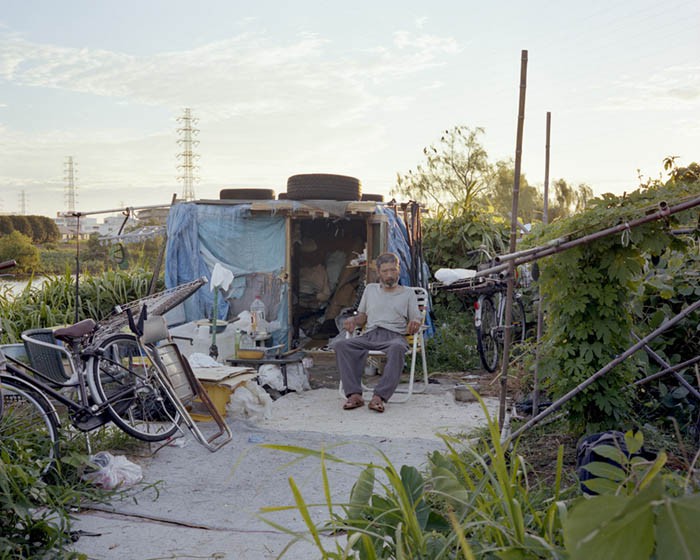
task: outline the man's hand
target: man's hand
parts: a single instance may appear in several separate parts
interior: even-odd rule
[[[421,325],[421,321],[413,320],[408,322],[407,329],[407,334],[412,335],[416,333],[420,330]]]

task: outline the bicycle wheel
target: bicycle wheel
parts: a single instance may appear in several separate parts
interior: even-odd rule
[[[101,345],[97,356],[92,358],[88,383],[94,399],[100,404],[105,404],[115,424],[129,435],[144,441],[161,441],[173,436],[178,430],[181,417],[155,372],[151,363],[141,350],[135,336],[120,334],[106,339]]]
[[[511,314],[512,314],[512,344],[520,344],[525,342],[526,336],[526,318],[524,305],[521,299],[517,298],[513,300],[513,302]]]
[[[481,296],[478,300],[479,309],[481,314],[481,325],[476,327],[477,341],[477,348],[483,367],[489,372],[493,373],[497,367],[499,350],[498,349],[499,341],[497,337],[498,330],[497,313],[492,299],[488,296]]]
[[[4,453],[8,453],[10,463],[38,465],[42,475],[46,474],[53,465],[58,456],[59,450],[58,444],[60,429],[60,422],[54,407],[42,392],[23,380],[3,374],[0,378],[0,393],[2,397],[2,416],[0,420],[0,444]]]

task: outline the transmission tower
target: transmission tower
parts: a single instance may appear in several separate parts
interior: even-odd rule
[[[64,164],[65,172],[65,177],[66,184],[64,190],[64,200],[66,204],[68,212],[75,212],[77,196],[76,175],[77,177],[77,164],[74,163],[72,156],[69,156]]]
[[[199,168],[195,163],[199,158],[199,155],[193,152],[193,148],[199,145],[199,142],[193,138],[200,132],[196,127],[198,119],[193,117],[189,108],[185,108],[183,116],[179,117],[177,120],[181,125],[177,130],[180,137],[177,142],[182,151],[177,156],[181,162],[177,167],[181,174],[178,176],[178,180],[183,182],[183,193],[182,198],[186,201],[190,201],[195,198],[193,184],[199,180],[196,173]]]
[[[19,194],[19,199],[20,215],[26,215],[26,190],[22,189]]]

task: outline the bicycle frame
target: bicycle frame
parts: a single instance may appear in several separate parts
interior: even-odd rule
[[[89,404],[88,389],[85,379],[85,371],[78,372],[78,380],[77,384],[70,383],[60,384],[61,388],[77,389],[78,401],[65,395],[47,383],[57,384],[43,373],[24,363],[10,356],[5,356],[8,361],[6,365],[8,374],[20,380],[31,387],[43,393],[51,401],[56,401],[70,409],[73,413],[73,419],[72,424],[81,431],[88,432],[110,422],[111,418],[107,410],[108,405],[117,400],[114,396],[108,401],[98,404]],[[85,419],[83,424],[82,418],[94,418],[98,420],[92,423]],[[116,395],[121,398],[125,395]],[[45,378],[46,382],[40,380]]]

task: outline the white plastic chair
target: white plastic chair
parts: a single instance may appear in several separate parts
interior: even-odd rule
[[[413,393],[423,393],[427,389],[428,383],[428,374],[427,361],[425,349],[425,334],[426,327],[425,320],[428,309],[428,293],[423,287],[413,287],[418,302],[418,306],[421,312],[421,326],[419,331],[413,335],[405,335],[411,351],[408,390],[397,389],[396,393],[405,393],[406,397],[399,400],[392,396],[391,403],[402,403],[407,402]],[[422,386],[418,388],[414,388],[415,382],[415,375],[417,356],[420,352],[422,362],[423,376]],[[368,360],[385,357],[385,353],[377,350],[370,351]],[[342,398],[346,398],[343,389],[341,380],[339,386],[339,393]],[[363,392],[370,392],[373,390],[363,384]]]

